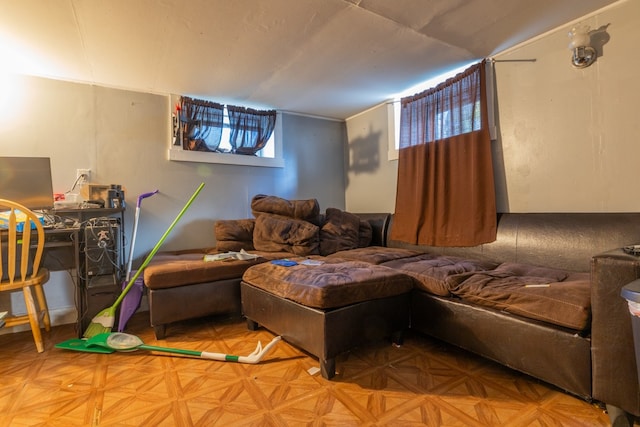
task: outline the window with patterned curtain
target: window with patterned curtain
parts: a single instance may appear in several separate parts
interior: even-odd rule
[[[180,114],[179,121],[178,138],[184,150],[197,151],[218,152],[223,131],[224,109],[224,105],[210,101],[182,97],[180,105]]]
[[[237,154],[254,155],[259,151],[265,147],[274,130],[277,115],[275,110],[257,110],[249,108],[228,105],[227,108],[229,119],[230,135],[229,140],[233,152]]]

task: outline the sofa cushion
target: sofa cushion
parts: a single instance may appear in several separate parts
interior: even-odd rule
[[[393,260],[417,256],[421,254],[420,252],[402,248],[394,248],[378,246],[368,246],[370,247],[365,247],[348,250],[339,251],[327,256],[329,258],[336,258],[344,260],[350,260],[367,262],[373,264],[381,264],[381,263]]]
[[[258,259],[248,260],[227,259],[219,261],[204,261],[204,254],[212,251],[171,251],[157,253],[143,272],[145,286],[151,289],[159,289],[211,282],[218,280],[240,278],[245,270],[253,265],[280,258],[285,258],[289,253],[267,253],[255,251],[250,252],[259,255]]]
[[[307,221],[271,214],[262,214],[256,217],[253,236],[253,243],[256,250],[270,252],[289,252],[301,256],[305,256],[319,253],[319,227]]]
[[[447,279],[451,276],[464,273],[491,270],[497,267],[497,263],[487,261],[467,260],[459,257],[435,255],[431,254],[423,254],[413,257],[403,258],[382,263],[381,265],[396,269],[413,277],[416,281],[417,288],[436,295],[445,296],[451,296]]]
[[[285,298],[306,306],[321,309],[327,309],[341,307],[360,302],[403,294],[409,292],[413,286],[413,279],[406,275],[392,269],[363,262],[332,260],[327,259],[322,265],[304,265],[300,264],[288,267],[273,264],[269,262],[253,266],[245,271],[242,280],[247,283],[280,297]]]
[[[221,252],[235,251],[239,251],[243,249],[247,251],[254,249],[253,242],[253,232],[255,223],[255,219],[239,219],[235,220],[219,220],[215,222],[214,231],[216,242],[216,249]]]
[[[504,262],[493,270],[497,273],[503,273],[508,275],[528,277],[534,277],[548,279],[548,281],[560,282],[566,279],[570,273],[566,271],[554,268],[545,267],[519,263],[509,262]]]
[[[451,293],[467,301],[483,306],[490,307],[526,317],[543,321],[575,330],[582,331],[589,328],[591,307],[590,300],[590,274],[566,272],[560,270],[510,263],[506,263],[491,271],[457,275],[449,278]]]
[[[359,243],[360,219],[356,215],[333,208],[327,208],[325,212],[325,219],[320,231],[320,255],[327,255],[342,250],[354,249],[359,247]]]
[[[253,213],[256,218],[264,213],[270,214],[274,214],[307,221],[319,226],[320,211],[317,199],[295,200],[289,200],[274,196],[259,194],[253,197],[251,204],[251,208]]]

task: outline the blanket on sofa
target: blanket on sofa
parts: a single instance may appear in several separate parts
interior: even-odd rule
[[[494,270],[452,276],[448,283],[451,293],[465,300],[482,306],[489,307],[526,317],[543,321],[579,331],[589,330],[591,318],[591,300],[590,273],[570,272],[556,269],[513,263],[503,263]]]

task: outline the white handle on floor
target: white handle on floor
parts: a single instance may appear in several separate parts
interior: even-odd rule
[[[248,356],[239,356],[220,353],[208,352],[202,352],[200,356],[202,358],[221,361],[230,361],[242,363],[255,364],[259,363],[261,360],[277,342],[281,340],[281,336],[277,336],[268,344],[263,349],[261,342],[259,342],[255,350]]]

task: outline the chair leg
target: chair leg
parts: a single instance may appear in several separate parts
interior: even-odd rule
[[[46,331],[51,331],[51,324],[49,311],[48,306],[42,285],[35,285],[34,287],[36,292],[36,296],[38,303],[39,309],[43,314],[43,321],[44,327]]]
[[[44,351],[43,341],[40,329],[39,317],[38,315],[33,297],[31,286],[24,286],[23,289],[24,296],[30,324],[35,344],[38,352],[41,353]]]

